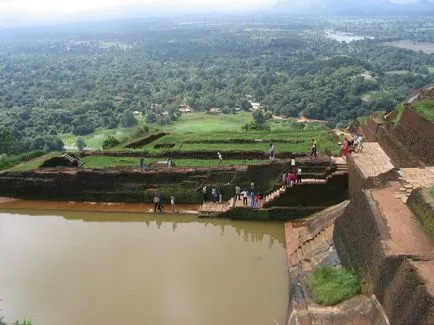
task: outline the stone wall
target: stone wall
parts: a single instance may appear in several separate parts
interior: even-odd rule
[[[285,193],[283,193],[277,198],[264,205],[265,208],[274,206],[285,207],[291,206],[292,207],[325,207],[334,205],[346,200],[348,197],[348,177],[347,173],[342,175],[334,175],[325,183],[319,183],[296,185],[294,187],[286,189]]]
[[[434,123],[426,119],[407,105],[406,105],[398,126],[395,126],[389,122],[383,122],[372,116],[368,118],[366,122],[362,127],[363,132],[367,141],[374,141],[378,142],[391,159],[397,168],[404,167],[417,167],[421,166],[421,162],[428,165],[434,165],[434,151],[429,149],[434,147]]]
[[[0,172],[0,196],[33,199],[58,200],[95,201],[120,202],[150,202],[153,194],[158,190],[167,200],[172,193],[179,203],[202,203],[202,194],[201,190],[204,185],[217,187],[223,194],[225,200],[233,196],[235,183],[244,188],[249,188],[252,181],[256,184],[256,188],[264,192],[271,191],[283,172],[290,166],[290,161],[281,161],[262,165],[212,168],[170,168],[141,171],[137,169],[116,169],[94,170],[75,168],[43,169],[27,172]],[[326,172],[331,166],[330,160],[314,160],[308,159],[301,168]]]
[[[379,143],[382,148],[390,158],[395,166],[396,168],[407,167],[419,167],[421,165],[417,156],[409,151],[409,147],[407,147],[402,143],[400,141],[396,134],[396,131],[393,126],[380,123],[372,117],[369,117],[362,129],[364,134],[368,141],[374,141]]]
[[[343,265],[355,271],[362,280],[362,289],[365,294],[375,294],[383,306],[391,324],[431,324],[434,320],[434,302],[425,285],[423,280],[410,260],[405,256],[386,256],[381,242],[388,239],[387,225],[384,221],[371,194],[371,190],[363,190],[357,198],[353,198],[342,217],[337,219],[334,230],[334,242]]]
[[[407,105],[403,113],[398,126],[393,132],[399,140],[399,141],[403,143],[410,153],[414,155],[428,165],[434,165],[434,151],[429,149],[434,147],[434,123],[426,119]]]
[[[407,202],[407,204],[413,213],[418,219],[420,223],[423,227],[426,233],[434,240],[434,198],[427,193],[426,189],[418,188],[419,189],[413,190]]]
[[[361,279],[363,293],[368,295],[375,294],[383,306],[391,324],[431,324],[434,319],[434,301],[425,284],[413,261],[406,256],[393,256],[386,254],[383,243],[390,238],[386,221],[381,214],[371,193],[376,188],[387,187],[389,181],[398,179],[398,175],[394,169],[374,177],[364,177],[354,160],[354,156],[350,155],[347,158],[349,178],[349,190],[351,201],[345,210],[344,214],[336,220],[334,228],[334,243],[340,259],[345,266],[355,271]]]

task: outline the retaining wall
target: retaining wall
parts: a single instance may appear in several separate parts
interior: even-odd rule
[[[283,172],[290,166],[289,160],[260,165],[213,168],[170,168],[140,171],[139,169],[114,169],[94,170],[75,168],[41,169],[28,172],[0,172],[0,196],[33,199],[122,202],[150,202],[153,194],[158,190],[167,201],[170,195],[174,195],[179,203],[202,203],[202,197],[201,189],[205,185],[209,187],[216,186],[222,193],[225,200],[234,195],[234,185],[249,189],[251,181],[255,183],[255,188],[264,192],[271,191]],[[332,166],[330,160],[305,160],[306,168],[314,168],[325,171]]]
[[[350,154],[347,159],[349,176],[349,189],[351,200],[343,215],[336,220],[334,228],[334,243],[340,259],[343,265],[355,271],[362,280],[362,290],[366,295],[375,294],[383,306],[391,324],[434,324],[434,302],[433,297],[428,291],[425,282],[413,261],[406,256],[391,256],[386,254],[382,242],[390,238],[387,225],[378,208],[376,203],[371,194],[371,189],[386,186],[388,181],[398,178],[394,170],[376,177],[364,178]]]

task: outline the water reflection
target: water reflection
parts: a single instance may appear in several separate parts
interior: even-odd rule
[[[49,212],[31,210],[11,209],[3,209],[3,211],[16,214],[23,214],[37,216],[60,216],[68,220],[80,220],[84,222],[125,223],[144,223],[148,228],[156,225],[157,229],[161,229],[163,224],[169,224],[174,233],[180,224],[197,223],[207,226],[220,227],[222,236],[226,230],[234,229],[237,235],[244,239],[247,242],[261,242],[268,239],[270,248],[274,245],[284,245],[284,228],[281,222],[259,222],[237,221],[222,219],[217,219],[199,218],[187,215],[171,214],[152,214],[148,213],[138,214],[135,213],[103,212],[63,211]]]
[[[234,325],[245,324],[254,325],[283,324],[288,304],[288,281],[287,264],[283,240],[283,225],[276,223],[235,222],[226,220],[198,219],[190,216],[111,213],[72,211],[61,212],[10,210],[6,213],[0,212],[0,254],[4,267],[0,268],[0,309],[9,322],[18,319],[29,318],[39,325],[149,324],[168,325]]]

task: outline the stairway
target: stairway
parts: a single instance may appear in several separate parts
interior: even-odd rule
[[[199,209],[199,214],[203,217],[213,217],[217,216],[217,215],[228,211],[234,207],[235,205],[235,198],[231,198],[229,201],[220,203],[216,202],[209,202],[203,203]]]
[[[80,167],[84,164],[83,163],[79,158],[68,153],[65,153],[61,156],[63,157],[71,163],[71,165],[78,165],[76,166]]]

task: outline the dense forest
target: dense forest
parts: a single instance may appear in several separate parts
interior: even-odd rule
[[[0,30],[0,152],[23,152],[31,150],[55,150],[63,146],[58,134],[71,132],[76,135],[83,135],[93,132],[95,128],[112,128],[134,125],[133,110],[147,114],[149,122],[156,122],[159,112],[166,111],[175,119],[180,104],[185,104],[196,110],[205,110],[219,106],[228,114],[238,107],[249,109],[249,101],[260,102],[265,110],[282,116],[304,116],[328,121],[331,127],[377,110],[391,110],[413,90],[434,82],[434,55],[386,45],[385,42],[404,40],[427,42],[434,42],[434,19],[366,19],[344,18],[320,19],[308,18],[290,21],[282,17],[238,17],[203,21],[161,20],[153,19],[94,23],[46,27]],[[356,34],[360,39],[349,42],[341,42],[330,37],[330,33],[343,32]]]

